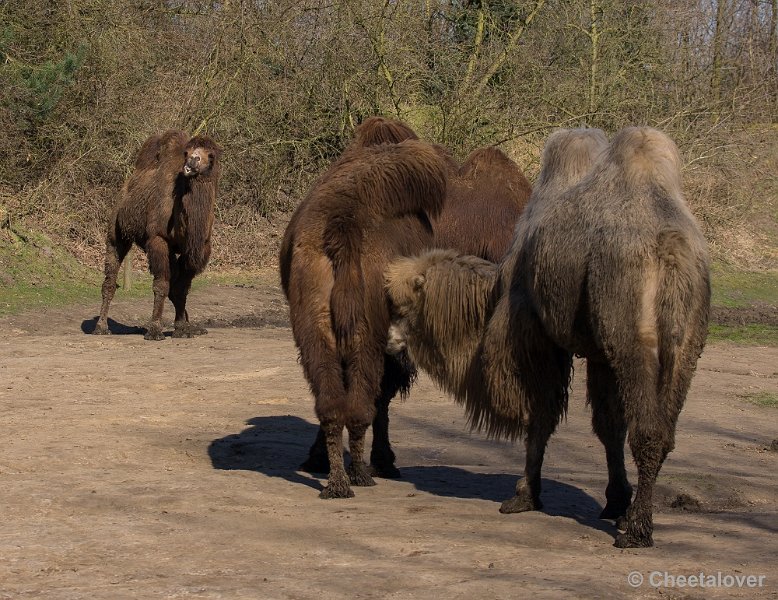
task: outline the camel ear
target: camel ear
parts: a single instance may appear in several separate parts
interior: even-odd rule
[[[425,283],[426,279],[424,275],[419,274],[414,277],[412,281],[412,286],[414,291],[419,291]]]

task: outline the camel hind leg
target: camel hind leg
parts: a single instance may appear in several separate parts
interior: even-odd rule
[[[349,435],[349,449],[351,456],[351,464],[348,470],[349,477],[352,485],[363,487],[376,485],[370,474],[369,469],[364,460],[364,456],[365,436],[368,424],[361,424],[348,427]]]
[[[385,355],[383,351],[385,344],[375,346],[363,344],[343,361],[343,369],[344,387],[347,393],[347,418],[346,425],[349,431],[349,447],[351,455],[350,478],[353,485],[362,486],[371,486],[375,484],[364,461],[364,440],[366,431],[377,415],[376,402],[382,391],[381,384],[384,373],[382,368],[378,373],[373,366],[378,362],[384,367]],[[388,400],[386,405],[388,410]]]
[[[174,269],[175,259],[169,249],[168,245],[163,238],[156,236],[147,242],[146,251],[150,270],[153,276],[153,283],[154,301],[152,315],[144,339],[157,341],[164,340],[164,335],[161,321],[164,307],[164,303],[168,296],[170,288],[171,273]]]
[[[389,404],[398,392],[402,395],[408,392],[416,375],[415,369],[407,358],[386,354],[384,358],[384,373],[381,383],[381,390],[376,401],[376,414],[372,422],[373,438],[370,459],[370,473],[372,477],[393,478],[400,478],[401,474],[395,465],[395,455],[391,447],[389,436]],[[320,427],[315,440],[310,448],[308,457],[300,467],[301,470],[314,473],[328,473],[329,463],[324,432]]]
[[[345,426],[346,404],[346,392],[344,388],[340,362],[332,347],[332,341],[322,334],[322,329],[310,328],[310,323],[303,321],[303,327],[299,327],[296,314],[292,312],[291,319],[296,342],[300,350],[300,361],[315,399],[315,411],[320,423],[319,435],[316,440],[323,439],[329,475],[327,485],[318,496],[323,499],[349,498],[354,496],[345,467],[343,452],[343,431]],[[300,343],[300,339],[306,339],[306,344]]]
[[[335,421],[322,423],[322,430],[324,434],[330,466],[330,468],[327,486],[321,491],[319,497],[323,499],[348,498],[353,497],[355,493],[350,489],[349,480],[345,468],[343,460],[343,430],[344,426],[341,422]]]
[[[517,385],[529,402],[525,445],[526,451],[524,477],[518,481],[515,496],[504,501],[499,509],[501,513],[513,513],[541,509],[541,472],[546,446],[567,408],[568,389],[572,365],[572,356],[557,346],[539,330],[539,323],[534,323],[529,330],[530,336],[537,341],[528,345],[527,338],[521,337],[514,342],[518,345],[517,362],[520,366],[515,374]],[[544,373],[540,378],[537,373]],[[524,350],[531,347],[531,351]]]
[[[190,323],[186,307],[187,299],[195,273],[187,267],[184,257],[179,257],[176,268],[173,272],[170,285],[169,298],[173,304],[175,309],[175,313],[174,330],[171,337],[178,338],[189,338],[207,333],[207,329],[201,326]]]
[[[624,449],[626,437],[626,425],[624,411],[618,391],[615,375],[608,365],[587,359],[587,396],[592,409],[592,421],[593,429],[605,448],[609,479],[606,490],[606,505],[599,518],[617,520],[625,516],[631,500],[633,491],[628,481],[625,466]]]
[[[653,545],[653,528],[652,505],[654,485],[663,461],[673,446],[675,423],[679,410],[668,410],[665,394],[660,394],[658,389],[659,367],[658,359],[651,349],[636,343],[634,352],[617,357],[613,364],[625,412],[629,446],[638,471],[638,482],[634,500],[627,511],[625,522],[618,524],[626,530],[617,535],[615,542],[616,547],[649,547]]]
[[[102,303],[99,317],[95,325],[94,334],[101,335],[111,334],[107,324],[107,316],[109,308],[117,288],[117,279],[119,270],[122,262],[132,246],[132,242],[124,240],[119,237],[115,242],[109,238],[106,244],[106,251],[104,269],[104,279],[101,290],[102,298]]]
[[[657,358],[647,358],[645,354],[628,363],[620,383],[625,392],[624,399],[627,418],[629,443],[638,471],[638,485],[634,501],[627,512],[625,531],[617,536],[615,543],[617,547],[645,547],[653,545],[652,495],[656,479],[666,456],[674,449],[676,424],[690,386],[698,358],[703,349],[707,327],[708,302],[677,318],[677,322],[686,324],[684,337],[673,351],[668,351],[673,342],[666,342],[662,353],[661,367]],[[657,372],[651,372],[655,365]]]

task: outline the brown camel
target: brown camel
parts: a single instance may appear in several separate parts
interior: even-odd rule
[[[365,430],[374,418],[385,378],[385,351],[390,314],[383,286],[383,272],[391,258],[416,253],[432,242],[431,218],[440,213],[445,197],[446,182],[445,161],[438,149],[410,138],[400,143],[367,146],[353,145],[314,185],[293,216],[284,239],[280,263],[282,282],[289,303],[292,328],[303,369],[315,398],[315,408],[325,440],[330,469],[328,485],[319,495],[323,498],[340,498],[353,496],[349,483],[360,486],[375,484],[363,460]],[[348,429],[352,463],[347,473],[343,460],[342,428]]]
[[[568,131],[551,135],[544,151],[542,173],[495,283],[491,274],[479,275],[461,292],[454,308],[437,308],[453,294],[437,292],[447,280],[461,281],[464,264],[459,257],[438,260],[433,270],[428,255],[389,268],[389,295],[397,306],[392,345],[408,344],[413,359],[465,402],[472,424],[498,436],[526,436],[526,474],[517,485],[516,495],[502,503],[501,513],[540,509],[541,466],[547,441],[565,412],[573,353],[587,358],[587,397],[592,407],[594,431],[605,446],[609,475],[603,518],[617,519],[616,547],[643,547],[653,545],[652,490],[661,465],[674,444],[675,427],[706,337],[710,297],[708,258],[705,241],[682,196],[679,172],[680,160],[674,143],[657,129],[631,127],[621,131],[580,182],[568,188],[553,181],[571,163],[565,153],[576,150]],[[444,309],[461,317],[469,308],[488,313],[471,320],[473,335],[487,322],[479,348],[452,340],[447,330],[427,327]],[[634,501],[624,466],[624,444],[627,437],[638,471],[638,486]],[[464,367],[445,370],[446,362]],[[437,357],[426,348],[439,349]]]
[[[460,167],[445,150],[438,146],[445,157],[448,177],[446,201],[442,214],[432,220],[435,247],[452,248],[464,254],[473,254],[492,261],[500,260],[509,246],[515,224],[531,193],[530,185],[517,165],[500,150],[494,147],[486,147],[473,151]],[[389,440],[389,404],[399,392],[402,397],[408,393],[416,374],[415,368],[404,353],[388,353],[384,359],[384,375],[379,396],[376,401],[377,409],[373,424],[373,438],[370,458],[372,475],[390,478],[400,477],[400,472],[395,465],[395,456]],[[350,150],[386,143],[398,143],[407,139],[418,139],[416,133],[405,123],[383,117],[370,117],[357,128]],[[311,472],[329,472],[329,465],[323,431],[321,427],[301,469]],[[297,229],[291,222],[283,241],[281,254],[282,272],[282,285],[286,288],[284,261],[288,261],[291,237]]]
[[[220,147],[208,136],[191,137],[182,131],[171,130],[151,137],[144,143],[136,159],[134,171],[123,187],[121,198],[112,215],[107,236],[104,281],[102,287],[102,305],[94,334],[108,334],[107,314],[117,286],[116,281],[120,266],[133,242],[145,251],[153,277],[154,305],[151,319],[144,337],[148,340],[163,340],[164,336],[161,320],[166,297],[170,298],[175,308],[174,337],[189,337],[206,333],[205,329],[189,322],[186,302],[192,279],[206,267],[211,251],[211,236],[217,187],[220,174]]]
[[[376,400],[376,414],[373,424],[373,436],[370,460],[372,475],[387,478],[398,478],[401,472],[394,466],[395,457],[389,439],[389,418],[388,411],[390,402],[398,393],[402,396],[407,395],[416,375],[415,367],[409,362],[404,354],[384,354],[384,366],[379,395]],[[356,128],[354,138],[344,154],[349,154],[361,149],[383,144],[396,144],[406,140],[418,140],[416,133],[403,122],[379,116],[374,116],[365,120]],[[305,211],[301,203],[289,222],[281,245],[279,261],[282,287],[287,298],[289,297],[289,276],[291,272],[292,251],[299,228],[297,221]],[[309,451],[309,455],[300,468],[306,471],[316,473],[328,473],[330,468],[324,431],[320,426],[316,438]],[[302,203],[309,202],[310,194]]]

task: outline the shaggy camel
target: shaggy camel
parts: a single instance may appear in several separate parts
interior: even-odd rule
[[[514,496],[502,503],[501,513],[540,509],[541,468],[546,444],[566,410],[573,353],[587,358],[587,390],[594,430],[605,447],[609,478],[602,518],[615,519],[620,530],[614,544],[619,547],[645,547],[653,544],[652,492],[661,464],[674,445],[675,426],[705,341],[710,301],[709,268],[705,241],[684,200],[680,184],[678,151],[672,141],[656,129],[631,127],[621,131],[581,181],[571,187],[553,184],[558,174],[563,178],[577,144],[568,144],[575,131],[552,134],[545,146],[541,178],[519,223],[514,242],[496,277],[488,270],[465,285],[453,309],[444,305],[453,295],[443,291],[446,280],[461,281],[467,265],[461,257],[428,256],[397,262],[388,270],[388,290],[397,314],[391,336],[395,348],[407,344],[415,361],[465,403],[472,425],[496,436],[526,437],[526,467]],[[462,336],[428,324],[441,318],[441,311],[449,311],[449,320],[477,314],[459,326],[477,337],[486,322],[479,346]],[[638,487],[633,503],[624,463],[624,444],[627,437],[638,471]]]
[[[389,439],[389,403],[399,393],[402,397],[408,393],[416,375],[416,370],[403,353],[394,354],[385,353],[383,371],[379,394],[376,400],[376,413],[373,423],[373,436],[370,460],[372,475],[387,478],[396,478],[400,476],[399,470],[394,466],[395,458]],[[356,128],[354,138],[343,154],[347,155],[362,149],[382,144],[396,144],[406,140],[418,140],[416,133],[403,122],[379,116],[374,116],[365,120]],[[280,266],[282,287],[287,298],[289,297],[289,276],[291,272],[292,251],[299,228],[297,221],[305,211],[301,204],[291,218],[282,241],[280,253]],[[309,450],[309,455],[299,468],[314,473],[328,473],[330,468],[324,430],[320,427],[314,442]]]
[[[321,424],[330,466],[328,484],[319,497],[340,498],[353,496],[349,483],[360,486],[375,485],[363,460],[365,431],[376,415],[376,404],[386,379],[385,352],[390,313],[383,285],[383,273],[390,259],[418,252],[433,241],[430,219],[440,212],[445,198],[446,176],[444,158],[436,148],[413,139],[399,143],[351,147],[317,182],[293,215],[282,246],[281,265],[282,282],[289,304],[292,329],[305,375],[315,398],[315,410]],[[348,430],[352,463],[347,473],[343,460],[343,428]]]
[[[480,256],[491,261],[499,260],[509,247],[516,221],[527,203],[531,190],[530,185],[518,166],[500,150],[494,147],[485,147],[472,152],[460,167],[441,147],[446,159],[448,180],[445,206],[441,214],[432,219],[435,247],[456,249],[460,253]],[[384,361],[384,373],[373,426],[373,440],[370,458],[372,475],[390,478],[400,477],[400,472],[395,465],[395,456],[389,440],[389,404],[398,393],[402,396],[407,394],[415,377],[415,368],[404,353],[386,354]],[[382,117],[370,117],[357,128],[351,149],[418,138],[414,131],[402,122]],[[312,472],[328,472],[329,466],[323,431],[321,427],[301,469]],[[282,263],[289,255],[290,238],[296,228],[290,225],[282,245]]]
[[[186,302],[192,279],[204,269],[210,256],[216,194],[220,171],[220,147],[208,136],[191,137],[183,131],[171,130],[151,137],[144,143],[136,159],[134,171],[123,187],[121,198],[112,215],[106,243],[105,278],[102,287],[102,305],[94,334],[108,334],[107,314],[117,286],[118,269],[134,242],[145,251],[153,277],[154,305],[151,319],[144,338],[148,340],[164,340],[161,320],[165,301],[168,296],[176,309],[173,337],[189,337],[206,333],[205,328],[189,323]]]

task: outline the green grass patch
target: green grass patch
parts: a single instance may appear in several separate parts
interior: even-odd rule
[[[23,311],[74,304],[93,304],[98,311],[101,300],[102,270],[87,267],[81,264],[55,242],[44,235],[15,226],[14,228],[0,228],[0,316],[15,314]],[[265,269],[257,272],[238,271],[232,272],[206,272],[193,281],[192,289],[196,290],[209,285],[231,285],[262,286],[277,283],[277,270]],[[141,272],[133,271],[130,290],[122,286],[123,272],[119,271],[119,286],[113,301],[140,298],[152,298],[152,276],[147,271]],[[142,252],[133,247],[132,256]]]
[[[729,342],[744,345],[771,346],[778,346],[778,327],[767,325],[752,324],[742,325],[728,325],[710,324],[707,341],[711,342]]]
[[[96,287],[99,283],[99,274],[94,271],[79,264],[76,259],[58,248],[50,239],[38,233],[24,230],[4,228],[0,233],[0,314],[9,314],[30,308],[60,305],[76,302],[94,295]]]
[[[103,276],[100,271],[81,265],[75,258],[46,236],[39,233],[18,228],[10,229],[6,227],[0,231],[0,315],[14,314],[25,310],[92,302],[99,306],[101,295],[100,288]],[[131,291],[117,290],[116,298],[145,296],[151,294],[151,277],[135,275]]]
[[[756,302],[778,304],[778,271],[752,272],[738,271],[726,265],[716,262],[712,267],[711,279],[712,289],[712,305],[733,308],[747,307]]]
[[[772,408],[778,408],[778,393],[763,391],[754,393],[739,395],[738,397],[742,399],[758,406]]]

